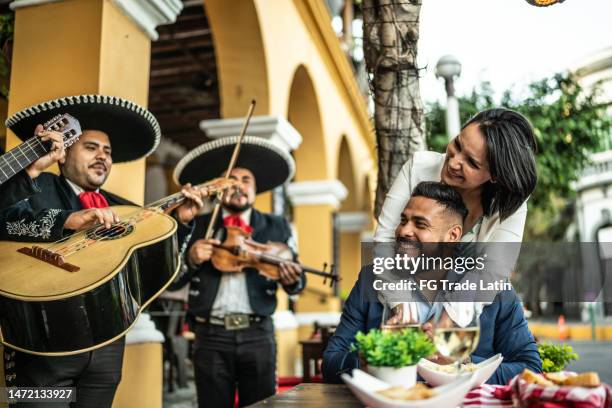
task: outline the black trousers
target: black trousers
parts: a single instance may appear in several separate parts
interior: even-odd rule
[[[276,347],[272,318],[267,318],[260,322],[252,323],[249,328],[237,330],[227,330],[222,326],[196,323],[196,336],[193,356],[198,402],[199,407],[229,408],[233,407],[236,389],[238,390],[240,406],[249,405],[275,394],[276,388]]]
[[[5,364],[8,381],[6,386],[27,387],[76,387],[76,402],[55,403],[43,402],[31,403],[19,403],[10,406],[29,408],[45,408],[49,407],[66,408],[110,408],[121,377],[125,340],[123,336],[122,338],[102,348],[92,351],[69,356],[50,357],[27,354],[5,348]]]

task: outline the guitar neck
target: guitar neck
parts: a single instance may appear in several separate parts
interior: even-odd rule
[[[147,208],[156,208],[166,213],[170,213],[174,209],[180,205],[186,199],[180,192],[161,199],[151,204],[147,205]]]
[[[32,163],[48,153],[52,144],[43,142],[37,137],[32,137],[25,142],[12,149],[0,157],[0,185],[28,166]]]

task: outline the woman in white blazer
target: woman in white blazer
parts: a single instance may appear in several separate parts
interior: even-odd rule
[[[395,230],[400,220],[400,215],[408,201],[414,187],[421,181],[440,181],[453,187],[460,193],[469,212],[465,222],[462,242],[521,242],[527,213],[527,199],[534,189],[537,181],[535,156],[536,141],[531,124],[522,114],[508,109],[498,108],[482,111],[469,120],[463,127],[459,135],[450,141],[444,154],[428,151],[417,152],[402,167],[386,197],[379,217],[374,239],[377,243],[395,241]]]
[[[512,110],[498,108],[483,111],[471,118],[463,127],[459,135],[450,141],[444,154],[428,151],[417,152],[402,167],[386,197],[379,218],[374,238],[375,242],[395,242],[395,230],[399,224],[401,215],[415,186],[422,181],[440,181],[453,187],[459,192],[468,210],[468,215],[464,223],[462,243],[486,243],[479,246],[479,251],[487,251],[487,269],[474,275],[475,280],[492,281],[509,278],[519,255],[527,212],[527,199],[534,189],[537,181],[535,154],[537,146],[532,126],[524,116]],[[460,317],[471,309],[461,302],[456,303],[452,295],[446,298],[451,303],[444,303],[444,308],[455,322],[466,320]],[[495,292],[478,294],[479,304],[486,305],[494,299]],[[463,295],[457,294],[457,300],[465,300]]]

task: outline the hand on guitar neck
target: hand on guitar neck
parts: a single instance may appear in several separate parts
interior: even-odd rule
[[[181,192],[184,197],[187,198],[180,206],[175,209],[175,213],[178,220],[185,225],[190,223],[199,212],[203,206],[203,201],[202,199],[208,195],[207,190],[192,186],[189,182],[182,187]]]
[[[31,179],[33,179],[39,176],[41,172],[51,165],[56,162],[63,163],[65,156],[65,152],[63,136],[60,132],[44,130],[43,126],[39,124],[34,132],[36,136],[40,137],[43,142],[51,141],[52,145],[49,153],[37,160],[25,169]]]

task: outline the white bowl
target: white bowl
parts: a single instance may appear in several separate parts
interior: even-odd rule
[[[389,388],[390,385],[358,369],[354,369],[351,376],[344,374],[341,377],[349,388],[362,403],[371,408],[455,408],[461,405],[464,397],[472,387],[472,377],[464,377],[456,379],[453,383],[435,388],[436,395],[428,399],[409,401],[394,400],[384,397],[376,392]]]
[[[503,360],[502,355],[498,353],[494,356],[475,365],[477,366],[476,370],[472,372],[465,372],[460,375],[456,373],[448,373],[437,370],[436,368],[441,366],[423,358],[417,365],[417,372],[426,382],[432,386],[440,386],[455,381],[458,377],[465,378],[472,376],[474,380],[472,386],[477,387],[486,382],[494,373]]]
[[[392,386],[401,386],[409,388],[416,384],[417,374],[417,367],[415,363],[414,365],[397,368],[393,367],[382,367],[368,366],[367,371],[368,373]]]

